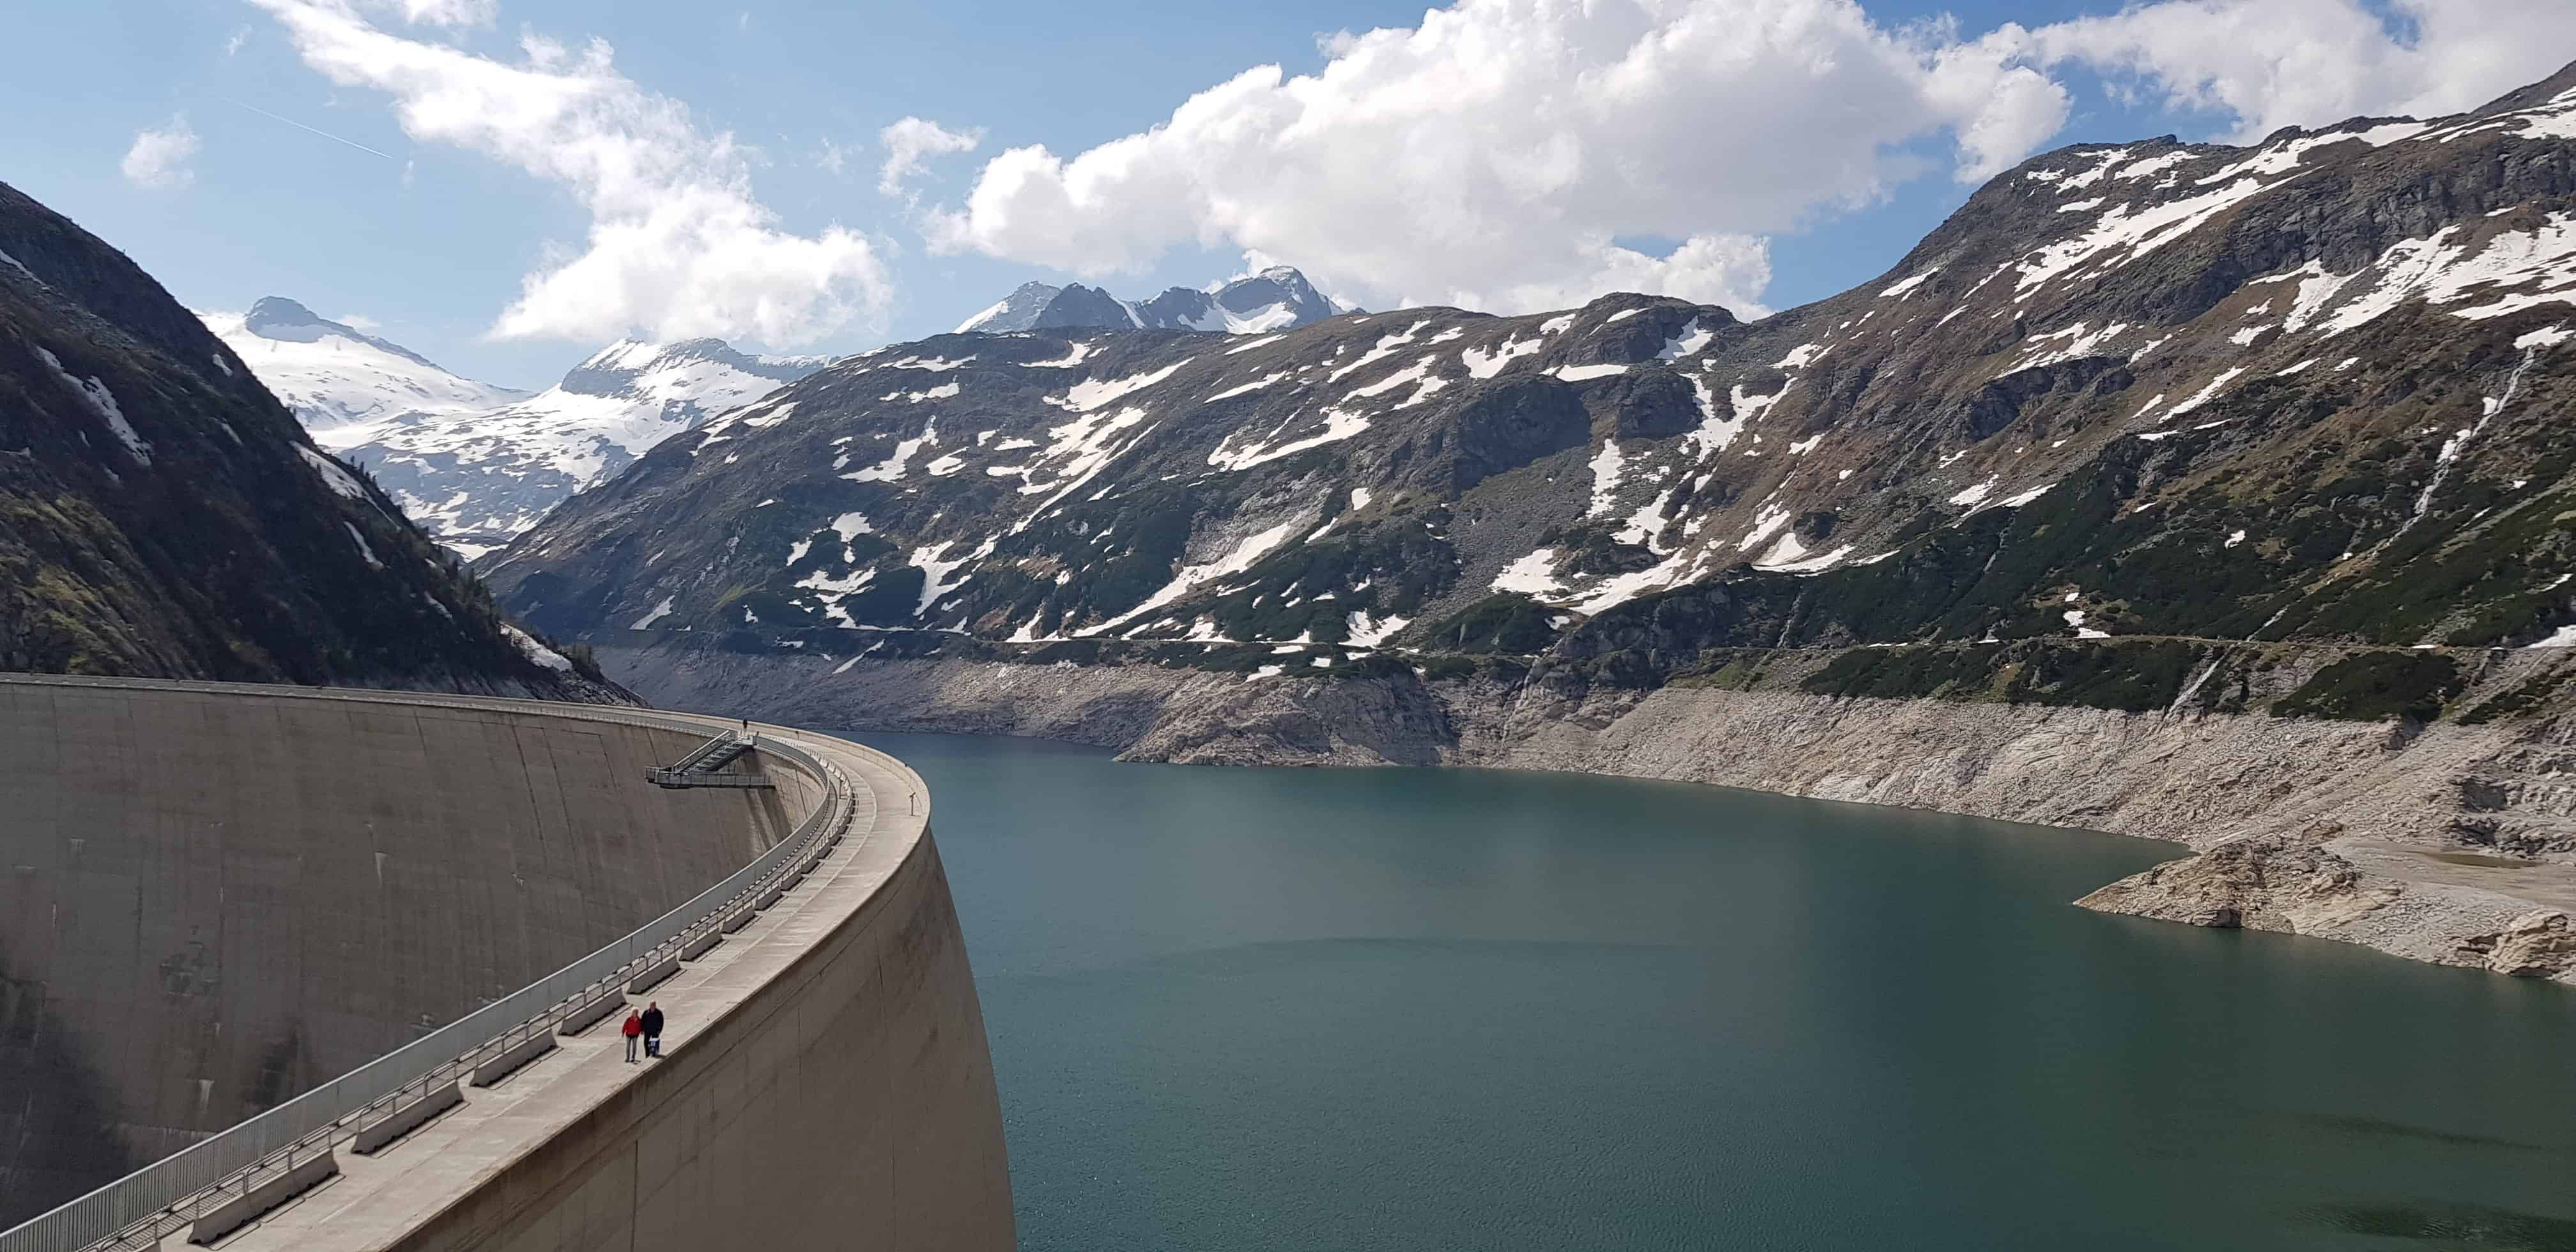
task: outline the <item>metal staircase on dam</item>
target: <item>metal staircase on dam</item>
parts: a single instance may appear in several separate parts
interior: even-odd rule
[[[760,774],[744,772],[725,772],[725,767],[758,745],[758,736],[746,730],[721,733],[700,745],[673,764],[648,770],[648,780],[657,786],[667,788],[707,787],[765,788],[776,786],[773,781]]]

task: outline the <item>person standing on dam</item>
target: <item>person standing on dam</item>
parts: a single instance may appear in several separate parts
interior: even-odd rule
[[[664,1023],[664,1014],[658,1007],[658,1002],[650,1002],[641,1016],[641,1027],[646,1057],[659,1059],[660,1055],[660,1040]]]
[[[642,1020],[638,1013],[631,1009],[622,1024],[621,1031],[625,1041],[625,1062],[634,1063],[638,1060],[638,1045],[643,1032]]]

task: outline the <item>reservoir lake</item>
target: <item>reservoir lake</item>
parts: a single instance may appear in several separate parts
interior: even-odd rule
[[[2180,926],[2085,912],[2069,901],[2182,850],[2138,839],[1678,784],[1488,770],[1203,768],[1114,763],[1105,751],[1044,742],[855,732],[921,772],[976,973],[1004,1109],[1021,1247],[1029,1252],[1525,1249],[2576,1249],[2576,997],[2569,988],[2412,963],[2331,942]]]

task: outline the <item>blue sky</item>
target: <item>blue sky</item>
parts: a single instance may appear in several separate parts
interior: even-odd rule
[[[1128,169],[1106,160],[1111,190],[1079,212],[1047,212],[1043,194],[1088,178],[1041,167],[1020,186],[1028,198],[925,226],[925,213],[956,210],[1004,149],[1040,144],[1062,159],[1167,121],[1183,101],[1263,63],[1311,75],[1351,48],[1326,49],[1331,32],[1422,26],[1422,5],[1333,0],[1297,5],[950,3],[932,6],[754,3],[744,7],[584,0],[100,0],[44,7],[19,23],[36,50],[15,59],[0,136],[0,175],[127,251],[192,307],[235,310],[266,294],[295,296],[327,316],[354,315],[462,374],[515,386],[542,386],[606,338],[561,328],[615,322],[626,298],[567,286],[558,305],[605,300],[510,338],[493,333],[528,278],[576,256],[597,222],[636,211],[636,193],[586,192],[471,143],[406,129],[390,65],[331,73],[279,16],[277,5],[338,7],[387,41],[525,67],[522,35],[614,46],[613,75],[645,100],[684,105],[689,134],[735,141],[718,159],[781,238],[852,232],[835,255],[852,276],[832,307],[762,324],[719,317],[714,330],[762,346],[838,352],[942,331],[1032,276],[1056,281],[1114,251],[1125,263],[1084,277],[1131,297],[1240,270],[1247,240],[1306,240],[1313,255],[1265,250],[1363,301],[1481,293],[1494,305],[1529,304],[1629,275],[1701,298],[1716,290],[1781,309],[1875,277],[1968,195],[1956,130],[2047,113],[2045,99],[2007,117],[1967,98],[1956,125],[1886,138],[1862,117],[1854,151],[1877,154],[1867,174],[1793,167],[1843,126],[1827,100],[1780,105],[1708,84],[1650,87],[1633,124],[1612,115],[1566,141],[1567,181],[1540,170],[1525,204],[1489,197],[1418,219],[1371,205],[1383,189],[1308,190],[1342,182],[1333,151],[1364,163],[1385,134],[1423,164],[1517,161],[1509,125],[1486,137],[1440,122],[1325,122],[1331,91],[1301,97],[1324,136],[1291,182],[1276,182],[1259,147],[1228,146],[1225,114]],[[2057,31],[2044,75],[2065,98],[2039,146],[2151,136],[2220,137],[2309,109],[2492,96],[2515,82],[2456,83],[2458,56],[2302,94],[2209,55],[2131,15],[2121,28],[2064,25],[2120,6],[2056,0],[1933,4],[1868,2],[1866,23],[1921,46],[1969,46],[2005,24]],[[974,151],[931,156],[904,196],[879,191],[880,129],[908,116],[983,135]],[[1448,69],[1420,42],[1379,48],[1373,110]],[[1511,273],[1534,239],[1592,229],[1617,242],[1613,261],[1568,260],[1547,272]],[[1691,0],[1810,31],[1847,0]],[[174,131],[177,118],[196,145],[139,180],[129,155],[142,131]],[[1414,243],[1462,231],[1490,231],[1494,249],[1411,265]],[[713,273],[721,259],[695,272],[753,308],[779,273]],[[1158,219],[1176,166],[1221,207]],[[2384,25],[2390,55],[2438,52],[2410,9]],[[2391,10],[2364,0],[2265,0],[2265,4],[2362,12],[2378,26]],[[1702,234],[1725,259],[1687,272],[1672,251]],[[445,25],[405,17],[450,2],[477,20]],[[1247,91],[1242,116],[1257,116],[1293,93]],[[2482,37],[2475,20],[2457,19],[2443,39]],[[1515,38],[1533,28],[1496,21],[1491,38]],[[1767,246],[1767,277],[1741,254]],[[1610,162],[1655,173],[1604,177]],[[1996,79],[1998,97],[2035,80]],[[1733,99],[1723,114],[1685,106]]]

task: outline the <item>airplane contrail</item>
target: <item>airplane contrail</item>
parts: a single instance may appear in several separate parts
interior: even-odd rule
[[[389,160],[397,159],[390,154],[366,145],[228,97],[218,97],[247,110],[377,156]]]

